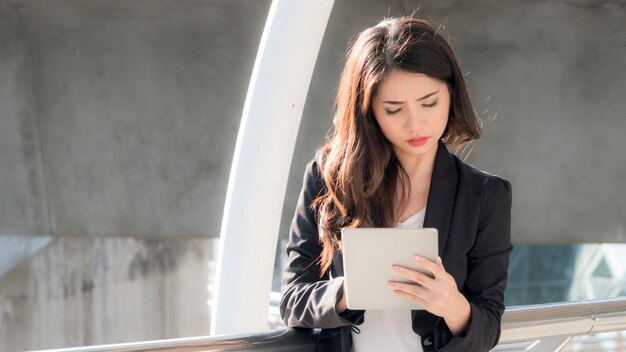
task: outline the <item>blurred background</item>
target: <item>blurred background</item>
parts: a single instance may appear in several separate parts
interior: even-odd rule
[[[27,350],[208,335],[215,262],[230,166],[249,81],[271,0],[0,0],[0,351]],[[306,165],[332,126],[333,98],[348,42],[361,30],[388,16],[411,15],[435,21],[445,29],[461,62],[475,107],[485,125],[483,138],[463,153],[467,163],[510,180],[513,185],[513,250],[506,304],[511,306],[626,295],[626,155],[626,1],[578,0],[491,1],[431,0],[336,0],[312,78],[292,164],[276,257],[273,290],[279,292],[285,244]],[[270,328],[280,328],[275,295],[267,317]]]

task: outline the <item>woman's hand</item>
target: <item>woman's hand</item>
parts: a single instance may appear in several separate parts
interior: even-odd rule
[[[447,273],[440,258],[434,263],[420,256],[415,257],[416,262],[432,273],[434,278],[414,270],[394,265],[392,271],[410,280],[415,283],[388,282],[388,286],[393,289],[395,295],[417,302],[422,307],[432,314],[442,317],[445,321],[452,334],[459,335],[463,333],[470,319],[471,308],[466,298],[459,292],[453,277]]]

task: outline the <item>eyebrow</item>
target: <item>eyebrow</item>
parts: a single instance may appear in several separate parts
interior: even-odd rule
[[[417,101],[420,101],[428,98],[438,93],[440,91],[438,90],[435,91],[430,93],[422,97],[417,99]],[[398,101],[387,100],[382,102],[383,103],[389,104],[396,105],[402,104],[404,102]]]

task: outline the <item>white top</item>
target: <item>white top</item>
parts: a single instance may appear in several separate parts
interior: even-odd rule
[[[403,309],[397,310],[367,310],[365,313],[365,320],[363,324],[356,326],[361,330],[358,334],[353,331],[352,336],[353,343],[352,352],[385,351],[404,351],[419,352],[423,351],[420,336],[415,333],[412,329],[411,310]],[[397,224],[396,228],[422,228],[424,220],[425,212],[426,208],[424,208],[410,217],[403,222]]]

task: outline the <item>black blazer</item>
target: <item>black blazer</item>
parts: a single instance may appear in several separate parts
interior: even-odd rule
[[[511,202],[511,184],[506,180],[486,173],[466,164],[450,152],[440,140],[437,150],[427,203],[424,226],[439,229],[439,254],[448,273],[453,276],[459,289],[469,301],[471,308],[470,322],[463,336],[453,336],[442,318],[421,310],[411,310],[413,332],[421,336],[423,351],[487,351],[497,344],[500,335],[501,317],[504,311],[504,292],[508,278],[507,272],[509,257],[512,247],[510,238]],[[329,273],[320,278],[320,269],[316,262],[322,250],[314,214],[309,206],[314,198],[325,190],[315,161],[311,161],[307,166],[300,195],[291,228],[287,247],[288,261],[284,274],[280,312],[285,324],[290,327],[321,328],[318,340],[318,351],[350,351],[352,343],[351,333],[353,326],[361,324],[365,318],[363,310],[347,310],[338,315],[334,307],[343,295],[343,270],[342,255],[336,254]]]

